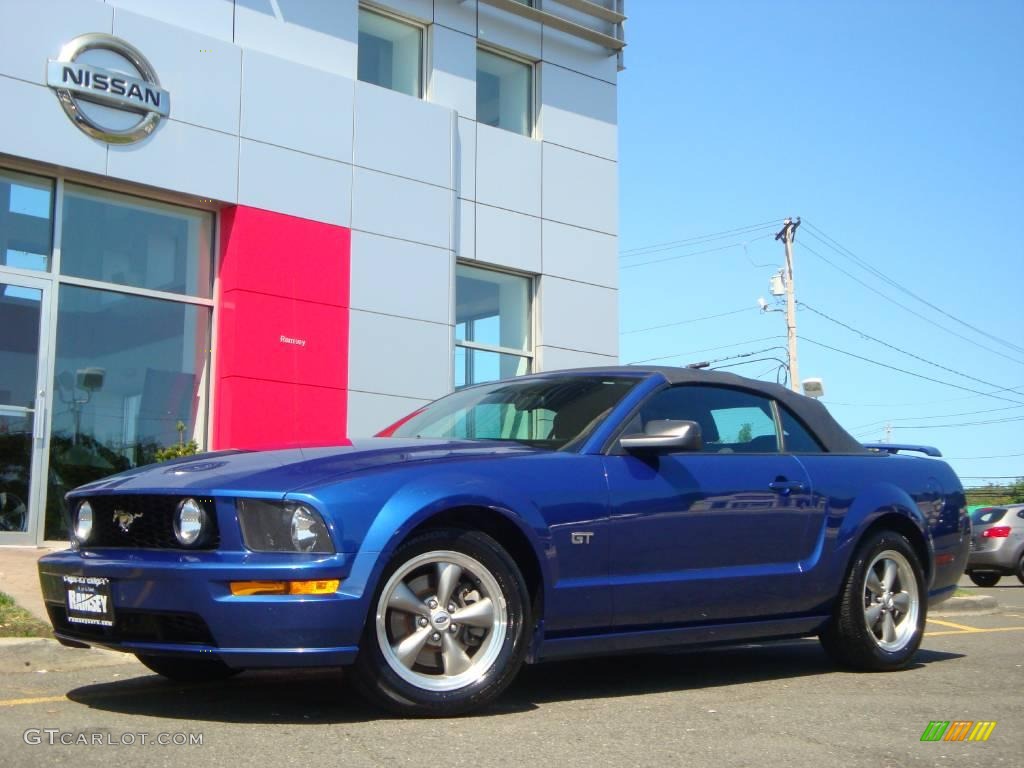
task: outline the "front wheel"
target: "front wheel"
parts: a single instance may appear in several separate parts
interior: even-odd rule
[[[525,658],[530,623],[529,596],[522,574],[507,552],[492,538],[480,532],[448,529],[429,531],[401,546],[385,569],[371,609],[354,669],[354,682],[368,699],[397,714],[420,716],[451,716],[478,709],[497,697],[514,678]]]
[[[195,682],[214,681],[226,679],[237,674],[242,671],[229,667],[218,659],[195,659],[167,656],[136,654],[136,658],[144,665],[152,671],[164,677],[177,682]]]
[[[925,584],[921,564],[906,537],[891,531],[882,531],[865,540],[857,551],[833,615],[821,634],[820,639],[826,651],[840,664],[856,669],[875,671],[897,670],[908,666],[922,639],[926,617]]]
[[[980,587],[994,587],[1001,580],[1001,575],[993,572],[981,572],[975,571],[967,574],[971,581],[976,585]]]

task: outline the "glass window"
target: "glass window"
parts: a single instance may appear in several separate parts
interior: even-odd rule
[[[53,184],[50,180],[13,172],[0,171],[0,266],[43,271],[47,270],[52,249]]]
[[[211,310],[206,307],[63,284],[59,293],[46,536],[51,540],[63,537],[63,495],[75,486],[153,461],[157,450],[193,440],[204,448],[207,380]]]
[[[787,408],[779,404],[779,410],[781,418],[785,450],[791,452],[816,453],[824,452],[819,442]]]
[[[211,294],[212,238],[212,214],[68,184],[65,188],[61,244],[61,274],[141,288],[185,294],[208,298]]]
[[[516,441],[544,448],[558,449],[579,443],[640,379],[636,378],[611,378],[577,375],[573,376],[552,376],[518,381],[494,383],[463,390],[433,403],[380,434],[384,436]]]
[[[723,387],[692,385],[684,385],[663,390],[652,396],[641,409],[638,423],[631,423],[625,432],[642,432],[649,420],[688,420],[697,422],[701,428],[705,452],[734,453],[778,452],[779,448],[770,400],[755,394]]]
[[[504,129],[526,136],[531,136],[533,131],[532,104],[533,100],[532,83],[532,65],[478,48],[477,57],[477,120],[481,123]]]
[[[423,33],[421,27],[361,8],[359,12],[358,79],[370,83],[418,98],[422,97],[422,59]]]
[[[455,387],[509,378],[529,373],[532,356],[531,282],[529,278],[500,272],[459,265],[456,272],[456,324]]]

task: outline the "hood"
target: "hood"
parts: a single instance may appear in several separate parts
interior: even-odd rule
[[[226,451],[202,454],[165,463],[148,465],[96,481],[75,489],[72,496],[118,492],[141,493],[185,493],[199,495],[254,495],[278,497],[290,492],[311,487],[353,472],[412,462],[449,460],[504,455],[519,455],[535,453],[536,449],[513,443],[386,438],[369,438],[354,441],[345,446],[257,451]]]

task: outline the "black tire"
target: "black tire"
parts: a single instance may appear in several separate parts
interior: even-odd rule
[[[927,592],[921,564],[908,540],[894,531],[880,531],[870,536],[860,544],[854,556],[832,616],[819,636],[826,653],[842,666],[865,671],[892,671],[907,667],[918,649],[923,635],[927,610]],[[868,587],[870,583],[878,584],[878,564],[899,561],[905,564],[897,573],[907,572],[905,581],[901,574],[896,585],[908,595],[906,612],[896,609],[892,592],[880,594]],[[888,613],[894,633],[892,641],[887,640],[882,627]],[[876,609],[882,612],[873,627],[869,627],[868,614]],[[869,579],[869,568],[876,574],[873,583]]]
[[[1017,577],[1021,584],[1024,584],[1024,554],[1022,554],[1018,562],[1016,572]]]
[[[231,668],[219,660],[215,659],[195,659],[167,656],[136,654],[137,659],[150,670],[170,680],[178,682],[199,682],[223,680],[238,674],[241,670]]]
[[[993,572],[981,571],[972,571],[967,574],[971,581],[976,585],[980,587],[994,587],[1001,580],[1001,574]]]
[[[397,715],[423,717],[447,717],[481,709],[501,694],[521,669],[530,641],[528,629],[532,626],[529,593],[524,579],[514,560],[494,539],[480,532],[454,529],[437,529],[420,534],[399,547],[383,572],[371,602],[357,660],[353,668],[353,683],[369,702]],[[481,630],[464,626],[451,629],[456,614],[474,603],[454,603],[456,610],[450,614],[451,643],[464,641],[469,633],[483,632],[479,647],[461,646],[472,666],[449,678],[445,630],[435,631],[435,623],[449,615],[449,605],[435,607],[424,625],[422,615],[391,608],[383,598],[386,587],[393,595],[400,584],[420,586],[412,594],[425,605],[432,595],[439,596],[442,590],[439,583],[432,583],[430,574],[449,561],[442,554],[469,559],[455,588],[449,602],[487,594],[486,583],[500,592],[491,604],[501,606],[491,613],[492,629]],[[399,644],[394,622],[407,622],[413,629],[402,638],[407,640],[422,630],[441,640],[439,644],[421,644],[403,670],[396,650]],[[485,569],[489,576],[473,581],[476,565]],[[438,691],[428,686],[459,686]]]

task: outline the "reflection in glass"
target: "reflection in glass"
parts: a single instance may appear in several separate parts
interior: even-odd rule
[[[530,279],[504,273],[459,265],[456,274],[456,340],[474,342],[507,349],[529,351],[531,342],[530,313]]]
[[[153,461],[157,450],[194,439],[201,447],[205,444],[206,393],[209,352],[210,310],[205,307],[66,285],[60,287],[46,528],[46,539],[64,537],[63,495],[75,486]]]
[[[0,405],[35,408],[42,292],[37,289],[0,283]]]
[[[532,135],[532,67],[528,64],[483,50],[477,50],[477,122],[507,130],[526,136]]]
[[[43,271],[47,270],[52,249],[52,184],[50,180],[13,172],[0,171],[0,266]]]
[[[33,416],[31,412],[15,412],[0,406],[0,534],[7,532],[22,532],[27,530],[29,494],[30,487]]]
[[[455,350],[455,387],[459,388],[470,385],[506,379],[530,373],[530,359],[526,357],[458,346]]]
[[[360,8],[359,15],[358,80],[417,97],[422,97],[422,32],[421,28]]]
[[[148,289],[206,297],[211,296],[212,230],[212,214],[68,184],[64,193],[60,267],[62,274]]]

